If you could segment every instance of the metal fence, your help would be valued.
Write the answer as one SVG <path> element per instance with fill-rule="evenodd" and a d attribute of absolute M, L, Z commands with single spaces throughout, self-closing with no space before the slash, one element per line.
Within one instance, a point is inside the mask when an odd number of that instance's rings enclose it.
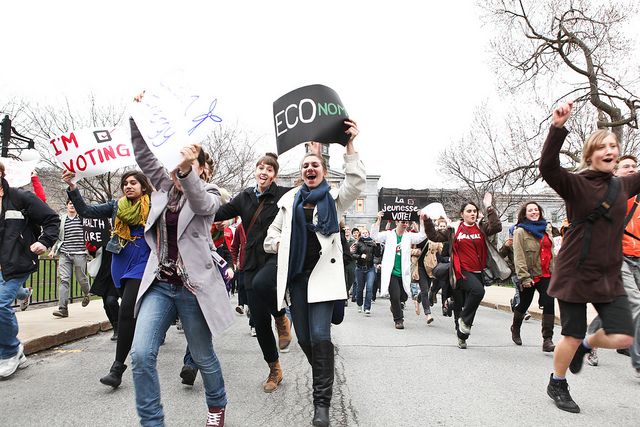
<path fill-rule="evenodd" d="M 57 272 L 58 262 L 58 258 L 41 257 L 39 260 L 38 270 L 31 275 L 24 285 L 27 288 L 32 288 L 31 305 L 43 304 L 57 302 L 59 297 L 59 278 Z M 75 272 L 72 272 L 70 283 L 70 292 L 69 303 L 73 302 L 76 298 L 82 298 L 82 291 L 80 286 L 75 279 Z M 18 306 L 19 302 L 15 300 L 14 307 Z M 93 280 L 89 277 L 90 283 Z"/>

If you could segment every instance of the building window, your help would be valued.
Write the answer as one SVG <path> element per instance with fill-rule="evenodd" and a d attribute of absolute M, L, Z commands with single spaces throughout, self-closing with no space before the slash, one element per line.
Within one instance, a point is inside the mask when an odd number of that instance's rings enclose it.
<path fill-rule="evenodd" d="M 327 144 L 322 144 L 321 149 L 321 154 L 326 155 L 330 154 L 329 153 L 329 145 Z"/>
<path fill-rule="evenodd" d="M 514 214 L 515 213 L 511 212 L 507 214 L 507 222 L 512 223 L 514 220 Z"/>
<path fill-rule="evenodd" d="M 355 207 L 356 209 L 354 210 L 358 213 L 364 213 L 365 211 L 365 199 L 363 198 L 357 198 L 356 200 Z"/>

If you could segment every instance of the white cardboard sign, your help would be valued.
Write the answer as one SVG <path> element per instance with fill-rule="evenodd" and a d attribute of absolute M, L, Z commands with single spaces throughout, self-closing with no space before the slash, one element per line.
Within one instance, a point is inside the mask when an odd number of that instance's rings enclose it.
<path fill-rule="evenodd" d="M 216 96 L 210 95 L 203 95 L 193 90 L 188 89 L 179 84 L 172 84 L 164 82 L 150 90 L 146 90 L 141 102 L 136 102 L 132 105 L 131 113 L 145 141 L 158 160 L 170 171 L 176 168 L 180 161 L 180 149 L 184 146 L 202 141 L 223 119 L 220 114 L 224 109 Z"/>
<path fill-rule="evenodd" d="M 60 166 L 76 174 L 74 181 L 82 178 L 96 176 L 120 168 L 136 164 L 131 143 L 130 129 L 128 125 L 108 128 L 91 128 L 76 130 L 59 136 L 50 140 L 50 150 Z"/>
<path fill-rule="evenodd" d="M 38 158 L 31 160 L 25 161 L 2 157 L 0 160 L 5 167 L 5 177 L 10 186 L 16 188 L 31 184 L 31 175 L 40 159 Z"/>

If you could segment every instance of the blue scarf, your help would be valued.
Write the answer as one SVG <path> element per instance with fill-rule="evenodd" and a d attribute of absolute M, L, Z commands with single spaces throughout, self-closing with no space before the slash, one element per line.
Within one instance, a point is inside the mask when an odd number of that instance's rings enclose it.
<path fill-rule="evenodd" d="M 339 227 L 335 202 L 329 191 L 330 187 L 325 179 L 316 188 L 310 189 L 304 183 L 300 188 L 295 197 L 293 207 L 293 216 L 290 246 L 290 252 L 288 278 L 292 278 L 296 275 L 302 272 L 306 256 L 307 242 L 307 231 L 318 232 L 326 237 L 339 232 Z M 317 224 L 307 224 L 304 209 L 305 203 L 317 206 Z"/>
<path fill-rule="evenodd" d="M 526 219 L 521 223 L 517 224 L 517 228 L 518 227 L 522 228 L 534 236 L 538 240 L 542 239 L 546 231 L 547 225 L 547 221 L 531 221 Z"/>

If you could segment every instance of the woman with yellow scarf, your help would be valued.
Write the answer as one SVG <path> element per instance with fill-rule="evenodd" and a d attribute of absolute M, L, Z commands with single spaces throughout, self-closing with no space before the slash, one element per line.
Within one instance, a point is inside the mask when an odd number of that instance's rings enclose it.
<path fill-rule="evenodd" d="M 116 356 L 109 373 L 100 379 L 101 383 L 116 388 L 120 385 L 123 373 L 127 367 L 124 363 L 131 349 L 136 323 L 134 316 L 134 309 L 140 284 L 149 255 L 150 249 L 143 237 L 144 229 L 150 210 L 150 195 L 153 189 L 147 177 L 139 171 L 130 171 L 123 174 L 120 183 L 124 196 L 117 200 L 111 200 L 106 203 L 91 205 L 86 204 L 72 179 L 76 175 L 66 170 L 61 178 L 69 185 L 67 192 L 79 215 L 84 218 L 112 219 L 112 236 L 105 250 L 112 253 L 111 271 L 114 284 L 121 298 L 121 302 L 117 324 L 113 326 L 117 329 Z"/>

